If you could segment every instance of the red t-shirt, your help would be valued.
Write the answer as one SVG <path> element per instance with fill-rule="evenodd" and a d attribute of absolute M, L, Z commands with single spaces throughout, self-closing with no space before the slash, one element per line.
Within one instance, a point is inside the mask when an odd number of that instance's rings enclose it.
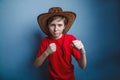
<path fill-rule="evenodd" d="M 52 37 L 46 37 L 42 40 L 39 51 L 37 55 L 38 58 L 47 48 L 50 43 L 55 43 L 57 48 L 56 47 L 56 51 L 48 56 L 48 64 L 49 68 L 48 66 L 49 70 L 48 68 L 49 72 L 49 80 L 75 80 L 74 73 L 74 67 L 72 63 L 71 63 L 72 61 L 72 57 L 73 55 L 75 59 L 78 60 L 80 59 L 80 52 L 72 47 L 71 45 L 73 40 L 77 40 L 76 39 L 73 35 L 67 34 L 63 34 L 61 38 L 56 40 L 51 38 Z"/>

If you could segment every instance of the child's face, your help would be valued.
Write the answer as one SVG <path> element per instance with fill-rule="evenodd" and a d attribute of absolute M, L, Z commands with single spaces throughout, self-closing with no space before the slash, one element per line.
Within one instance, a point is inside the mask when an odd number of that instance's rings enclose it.
<path fill-rule="evenodd" d="M 54 20 L 48 25 L 48 28 L 51 35 L 54 39 L 59 39 L 62 35 L 63 31 L 65 27 L 64 21 L 65 20 L 58 18 Z"/>

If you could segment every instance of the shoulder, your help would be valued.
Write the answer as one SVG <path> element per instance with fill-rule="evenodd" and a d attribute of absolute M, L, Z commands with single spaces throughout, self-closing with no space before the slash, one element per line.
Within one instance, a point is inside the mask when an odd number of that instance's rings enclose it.
<path fill-rule="evenodd" d="M 66 38 L 72 40 L 70 39 L 75 40 L 76 40 L 76 37 L 74 35 L 70 34 L 65 34 L 65 36 Z"/>
<path fill-rule="evenodd" d="M 41 43 L 47 43 L 48 41 L 48 37 L 44 37 L 43 39 L 42 37 Z"/>

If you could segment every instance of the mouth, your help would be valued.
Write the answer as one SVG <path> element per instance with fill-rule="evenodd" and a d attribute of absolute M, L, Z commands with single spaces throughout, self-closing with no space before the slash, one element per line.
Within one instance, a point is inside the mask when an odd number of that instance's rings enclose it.
<path fill-rule="evenodd" d="M 59 33 L 54 33 L 54 35 L 57 35 Z"/>

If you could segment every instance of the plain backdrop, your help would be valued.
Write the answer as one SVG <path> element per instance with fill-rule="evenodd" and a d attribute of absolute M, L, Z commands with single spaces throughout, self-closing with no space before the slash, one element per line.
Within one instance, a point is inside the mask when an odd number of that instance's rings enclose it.
<path fill-rule="evenodd" d="M 76 80 L 120 80 L 120 41 L 120 36 L 119 38 L 120 30 L 120 17 L 119 8 L 120 3 L 116 0 L 0 0 L 0 80 L 47 80 L 48 76 L 47 61 L 40 67 L 36 69 L 33 65 L 34 60 L 39 48 L 39 45 L 42 38 L 46 36 L 40 29 L 40 28 L 37 22 L 37 16 L 42 13 L 48 12 L 48 9 L 52 7 L 62 7 L 64 11 L 65 10 L 72 11 L 76 13 L 77 15 L 76 21 L 74 23 L 68 33 L 74 35 L 77 39 L 81 40 L 84 44 L 86 50 L 87 60 L 87 68 L 84 70 L 80 69 L 78 65 L 74 58 L 73 57 L 72 63 L 74 64 L 75 68 L 75 74 Z"/>

